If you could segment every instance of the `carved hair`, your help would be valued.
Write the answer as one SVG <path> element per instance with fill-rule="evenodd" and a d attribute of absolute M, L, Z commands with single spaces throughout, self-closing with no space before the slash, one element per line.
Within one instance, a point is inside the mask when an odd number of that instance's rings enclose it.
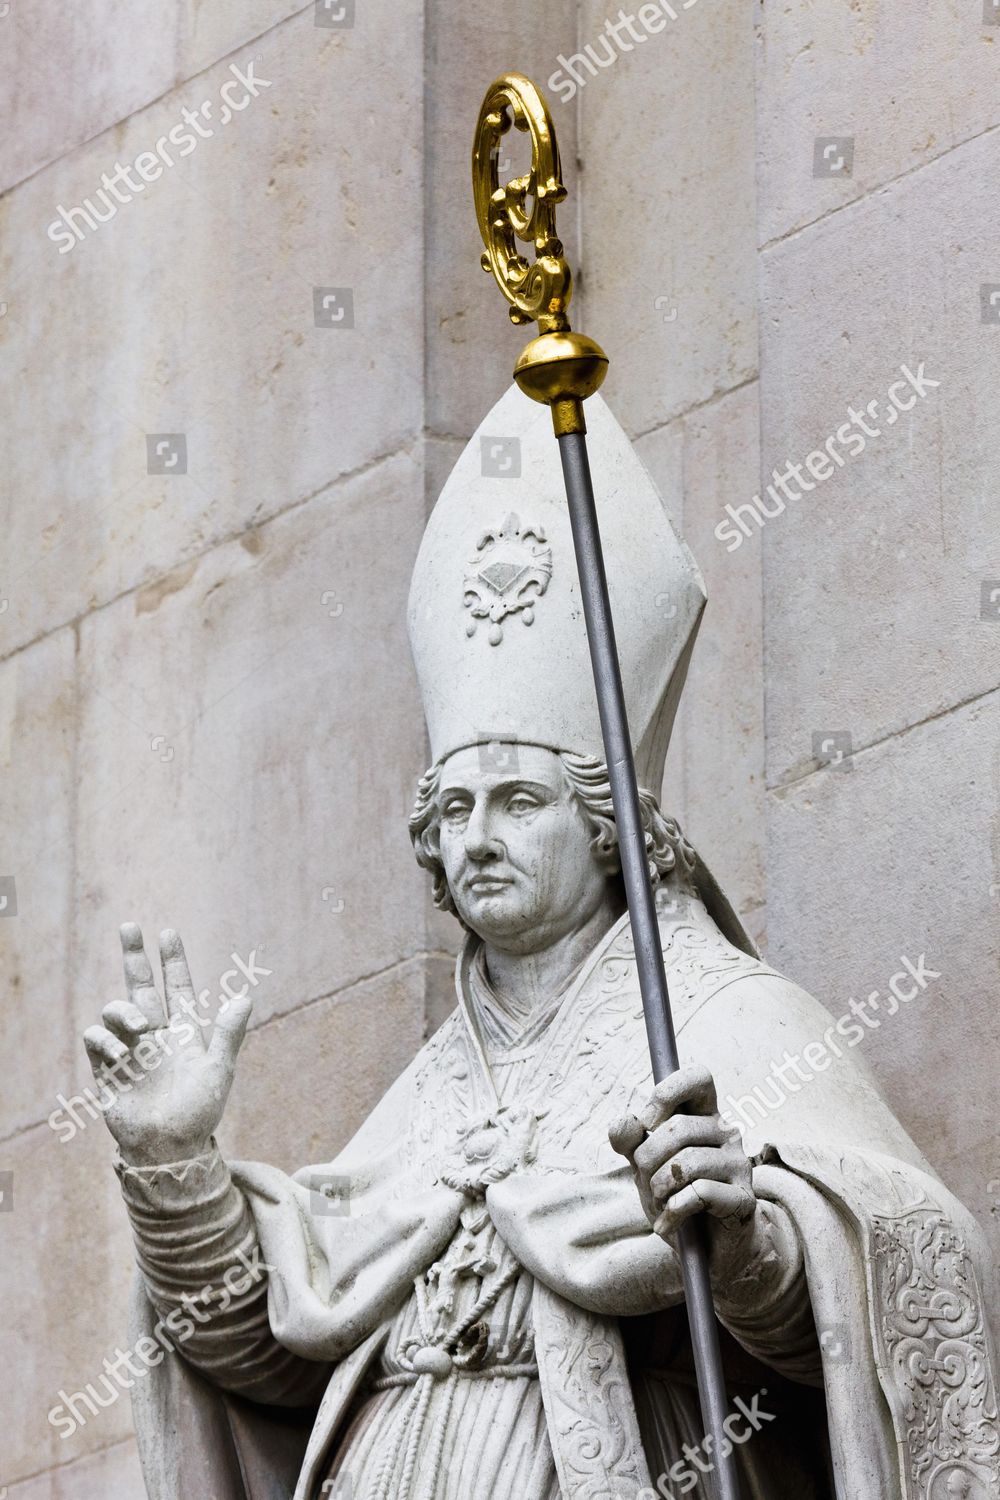
<path fill-rule="evenodd" d="M 607 869 L 609 877 L 620 879 L 617 832 L 607 765 L 595 757 L 559 752 L 557 756 L 592 834 L 591 849 L 598 862 Z M 445 875 L 439 847 L 440 825 L 436 801 L 443 761 L 438 761 L 421 776 L 408 826 L 418 864 L 432 875 L 435 906 L 457 915 Z M 661 813 L 656 796 L 645 788 L 639 788 L 640 810 L 651 879 L 654 886 L 676 871 L 683 884 L 689 884 L 695 865 L 695 855 L 675 820 Z"/>

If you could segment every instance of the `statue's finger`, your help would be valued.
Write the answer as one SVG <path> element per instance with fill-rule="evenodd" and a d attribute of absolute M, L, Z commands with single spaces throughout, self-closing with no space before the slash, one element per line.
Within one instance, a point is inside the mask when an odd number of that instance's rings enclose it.
<path fill-rule="evenodd" d="M 252 1000 L 247 996 L 231 999 L 219 1012 L 208 1050 L 211 1056 L 228 1071 L 232 1070 L 245 1036 L 253 1005 Z"/>
<path fill-rule="evenodd" d="M 753 1195 L 743 1188 L 702 1178 L 671 1197 L 652 1226 L 658 1235 L 665 1236 L 673 1235 L 682 1224 L 699 1213 L 707 1213 L 722 1221 L 735 1218 L 747 1218 L 756 1205 Z"/>
<path fill-rule="evenodd" d="M 716 1148 L 702 1146 L 684 1148 L 650 1177 L 650 1192 L 656 1203 L 665 1203 L 688 1187 L 700 1181 L 729 1182 L 732 1171 L 732 1160 Z"/>
<path fill-rule="evenodd" d="M 128 999 L 144 1014 L 153 1026 L 158 1027 L 164 1024 L 164 1009 L 159 993 L 156 988 L 151 966 L 145 953 L 141 929 L 135 923 L 125 923 L 120 930 L 126 986 Z"/>
<path fill-rule="evenodd" d="M 85 1031 L 83 1037 L 84 1044 L 95 1078 L 100 1070 L 114 1068 L 117 1064 L 129 1056 L 129 1048 L 105 1026 L 94 1025 Z"/>
<path fill-rule="evenodd" d="M 164 980 L 164 991 L 168 1017 L 172 1020 L 186 1014 L 191 1015 L 195 999 L 188 963 L 180 935 L 172 929 L 167 929 L 160 933 L 160 954 Z M 198 1038 L 202 1036 L 201 1028 L 195 1028 Z"/>
<path fill-rule="evenodd" d="M 692 1064 L 681 1068 L 657 1084 L 649 1101 L 640 1116 L 647 1130 L 652 1131 L 684 1107 L 687 1113 L 711 1115 L 717 1111 L 717 1098 L 714 1080 L 710 1071 L 702 1065 Z"/>
<path fill-rule="evenodd" d="M 141 1035 L 151 1029 L 151 1022 L 139 1007 L 126 1000 L 116 1000 L 105 1006 L 101 1016 L 104 1027 L 129 1046 Z"/>
<path fill-rule="evenodd" d="M 717 1148 L 730 1144 L 728 1134 L 717 1118 L 697 1115 L 677 1115 L 647 1135 L 635 1152 L 634 1164 L 641 1173 L 650 1177 L 685 1148 L 698 1146 Z"/>
<path fill-rule="evenodd" d="M 631 1162 L 635 1152 L 645 1139 L 646 1135 L 645 1128 L 635 1115 L 628 1113 L 613 1124 L 609 1130 L 609 1140 L 613 1149 Z"/>

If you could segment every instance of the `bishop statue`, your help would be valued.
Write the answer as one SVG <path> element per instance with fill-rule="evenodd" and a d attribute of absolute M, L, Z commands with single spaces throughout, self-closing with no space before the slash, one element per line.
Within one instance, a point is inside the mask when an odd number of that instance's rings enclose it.
<path fill-rule="evenodd" d="M 416 858 L 462 933 L 452 1013 L 333 1158 L 288 1174 L 260 1162 L 224 1160 L 215 1142 L 248 1019 L 249 1000 L 227 1003 L 208 1042 L 189 1034 L 105 1110 L 137 1253 L 134 1334 L 167 1328 L 173 1351 L 133 1392 L 140 1453 L 150 1500 L 671 1500 L 711 1500 L 714 1459 L 699 1413 L 675 1236 L 693 1218 L 704 1224 L 731 1411 L 725 1426 L 747 1500 L 995 1500 L 1000 1493 L 997 1363 L 985 1312 L 996 1286 L 979 1228 L 919 1154 L 829 1011 L 764 961 L 699 855 L 658 799 L 672 724 L 706 599 L 699 571 L 620 425 L 597 395 L 586 406 L 619 651 L 634 739 L 645 843 L 682 1067 L 654 1088 L 564 490 L 548 412 L 512 386 L 484 420 L 443 488 L 415 560 L 407 619 L 431 745 L 408 824 Z M 192 987 L 179 935 L 162 934 L 162 999 L 136 926 L 122 928 L 127 997 L 113 1002 L 85 1039 L 98 1074 L 150 1035 L 170 1029 Z M 761 1081 L 825 1037 L 830 1064 L 790 1083 L 777 1107 L 762 1102 Z M 482 470 L 483 443 L 500 435 L 520 452 L 520 477 Z"/>

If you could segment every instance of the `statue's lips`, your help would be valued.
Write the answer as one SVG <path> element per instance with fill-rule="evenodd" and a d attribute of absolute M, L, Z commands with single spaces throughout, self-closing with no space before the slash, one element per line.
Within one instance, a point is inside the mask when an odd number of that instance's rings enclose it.
<path fill-rule="evenodd" d="M 470 878 L 467 882 L 468 888 L 475 893 L 482 894 L 494 893 L 511 884 L 511 879 L 506 877 L 479 875 Z"/>

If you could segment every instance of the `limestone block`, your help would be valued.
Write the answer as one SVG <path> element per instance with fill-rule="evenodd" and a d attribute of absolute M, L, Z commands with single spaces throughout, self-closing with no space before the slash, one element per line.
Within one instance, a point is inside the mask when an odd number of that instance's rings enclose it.
<path fill-rule="evenodd" d="M 8 1500 L 141 1500 L 145 1493 L 138 1456 L 134 1439 L 115 1445 L 66 1466 L 54 1469 L 9 1487 Z"/>
<path fill-rule="evenodd" d="M 458 460 L 465 446 L 467 438 L 462 440 L 436 437 L 430 434 L 425 442 L 424 451 L 425 479 L 425 508 L 428 515 L 432 509 L 452 469 Z M 475 422 L 476 427 L 482 418 L 481 412 Z"/>
<path fill-rule="evenodd" d="M 1000 696 L 996 693 L 856 755 L 851 773 L 828 768 L 769 795 L 769 960 L 809 988 L 838 1018 L 877 988 L 885 998 L 889 980 L 907 957 L 917 966 L 922 954 L 938 975 L 892 1017 L 884 1011 L 858 1048 L 872 1064 L 894 1110 L 951 1188 L 977 1213 L 1000 1249 L 1000 1176 L 996 1162 L 996 1082 L 1000 1027 L 996 997 L 1000 936 Z"/>
<path fill-rule="evenodd" d="M 760 243 L 770 242 L 923 165 L 999 122 L 1000 114 L 996 88 L 997 53 L 1000 48 L 1000 9 L 990 0 L 950 0 L 917 9 L 862 0 L 850 5 L 833 5 L 817 0 L 809 5 L 762 5 L 757 12 L 757 74 Z"/>
<path fill-rule="evenodd" d="M 114 0 L 101 0 L 84 8 L 11 3 L 0 23 L 8 76 L 18 80 L 18 87 L 4 90 L 0 188 L 4 191 L 148 104 L 173 84 L 176 70 L 176 16 L 169 6 L 144 7 L 139 0 L 121 6 Z"/>
<path fill-rule="evenodd" d="M 304 7 L 302 0 L 185 0 L 182 11 L 183 23 L 178 29 L 178 82 L 192 77 L 239 47 L 258 40 L 266 47 L 272 29 L 303 15 L 316 29 L 315 41 L 320 44 L 328 39 L 330 30 L 349 31 L 360 26 L 379 25 L 379 19 L 367 5 L 362 17 L 355 6 L 322 0 Z M 407 0 L 400 10 L 414 12 L 413 0 Z"/>
<path fill-rule="evenodd" d="M 294 0 L 187 0 L 183 7 L 149 6 L 137 0 L 101 0 L 84 8 L 31 5 L 15 0 L 0 19 L 7 66 L 19 87 L 4 92 L 0 190 L 5 190 L 141 110 L 183 80 L 191 77 L 301 8 Z"/>
<path fill-rule="evenodd" d="M 3 989 L 2 1024 L 4 1056 L 9 1060 L 0 1099 L 0 1138 L 43 1118 L 55 1107 L 55 1092 L 71 1074 L 80 1045 L 71 1025 L 72 946 L 76 899 L 73 841 L 77 696 L 74 632 L 63 629 L 0 664 L 0 825 L 3 829 L 3 867 L 0 871 L 0 979 Z"/>
<path fill-rule="evenodd" d="M 992 321 L 984 323 L 980 286 L 999 280 L 1000 203 L 982 188 L 1000 166 L 1000 140 L 993 134 L 965 146 L 762 255 L 762 396 L 765 475 L 796 463 L 811 489 L 796 499 L 765 498 L 770 517 L 763 522 L 769 784 L 801 775 L 817 762 L 814 737 L 849 736 L 854 749 L 877 741 L 996 685 L 1000 623 L 1000 533 L 995 517 L 1000 464 L 991 434 L 1000 311 L 984 305 Z M 937 382 L 920 396 L 901 373 L 902 367 Z M 890 388 L 913 409 L 900 412 L 888 400 Z M 756 537 L 761 523 L 744 514 L 745 528 Z M 850 408 L 878 435 L 865 437 Z M 817 478 L 802 468 L 811 455 Z M 878 422 L 864 410 L 873 401 Z"/>
<path fill-rule="evenodd" d="M 421 468 L 410 457 L 399 455 L 86 619 L 81 629 L 78 945 L 73 1005 L 77 1032 L 120 987 L 117 924 L 138 919 L 154 952 L 159 929 L 169 925 L 182 932 L 198 990 L 207 990 L 209 1014 L 226 988 L 253 993 L 258 1021 L 342 989 L 421 950 L 425 874 L 416 866 L 406 828 L 415 778 L 423 768 L 422 723 L 405 631 L 405 595 L 420 532 Z"/>
<path fill-rule="evenodd" d="M 43 1125 L 1 1145 L 2 1190 L 13 1193 L 12 1210 L 0 1201 L 0 1302 L 4 1309 L 5 1352 L 1 1399 L 5 1422 L 2 1483 L 10 1485 L 130 1437 L 132 1422 L 128 1391 L 112 1379 L 109 1389 L 102 1384 L 103 1361 L 126 1347 L 128 1294 L 132 1269 L 132 1238 L 112 1166 L 113 1144 L 102 1123 L 82 1117 L 85 1126 L 72 1137 Z M 69 1433 L 70 1420 L 49 1422 L 48 1413 L 92 1383 L 106 1405 L 97 1404 L 96 1414 L 84 1403 L 73 1403 L 82 1421 Z M 76 1496 L 82 1492 L 69 1484 L 52 1494 Z"/>
<path fill-rule="evenodd" d="M 582 252 L 586 302 L 586 331 L 604 345 L 612 362 L 604 393 L 631 434 L 647 432 L 691 406 L 750 378 L 756 370 L 752 36 L 749 10 L 738 4 L 675 6 L 676 21 L 660 6 L 663 29 L 650 35 L 637 20 L 634 29 L 645 38 L 626 53 L 599 42 L 609 12 L 601 0 L 590 0 L 581 9 L 579 40 L 566 54 L 591 46 L 602 60 L 611 48 L 613 60 L 592 78 L 584 65 L 575 65 L 583 83 L 575 100 L 558 108 L 557 124 L 578 107 L 582 121 L 584 219 Z"/>
<path fill-rule="evenodd" d="M 425 958 L 416 958 L 392 967 L 337 994 L 278 1017 L 251 1032 L 240 1055 L 234 1087 L 220 1134 L 220 1146 L 229 1158 L 265 1160 L 291 1173 L 306 1164 L 327 1162 L 345 1145 L 422 1044 L 425 1027 Z"/>
<path fill-rule="evenodd" d="M 4 250 L 0 292 L 9 309 L 0 326 L 10 378 L 6 419 L 19 436 L 11 451 L 0 513 L 6 544 L 0 591 L 11 603 L 0 623 L 0 650 L 6 650 L 165 571 L 408 442 L 421 426 L 422 329 L 415 315 L 422 283 L 419 17 L 371 8 L 365 25 L 341 32 L 316 29 L 312 8 L 129 120 L 115 141 L 102 137 L 28 181 L 1 203 Z M 45 234 L 60 205 L 68 210 L 94 195 L 102 173 L 155 151 L 160 140 L 174 163 L 102 224 L 64 254 Z M 181 159 L 168 132 L 203 101 L 214 102 L 210 135 Z M 229 124 L 221 124 L 222 88 L 235 84 L 229 63 L 254 75 L 257 96 L 237 84 Z"/>
<path fill-rule="evenodd" d="M 755 543 L 730 556 L 720 549 L 713 535 L 714 518 L 728 495 L 756 484 L 759 471 L 758 391 L 755 383 L 696 410 L 678 423 L 640 440 L 638 449 L 664 493 L 683 493 L 683 514 L 676 519 L 705 577 L 708 599 L 667 763 L 665 806 L 673 807 L 672 797 L 679 793 L 682 824 L 758 941 L 763 937 L 765 898 L 765 832 L 760 547 Z"/>
<path fill-rule="evenodd" d="M 425 1023 L 427 1038 L 432 1035 L 456 1007 L 455 962 L 450 952 L 437 953 L 433 952 L 428 954 L 424 961 L 425 1005 Z M 453 946 L 458 950 L 464 933 L 455 919 L 451 918 L 457 936 Z"/>

